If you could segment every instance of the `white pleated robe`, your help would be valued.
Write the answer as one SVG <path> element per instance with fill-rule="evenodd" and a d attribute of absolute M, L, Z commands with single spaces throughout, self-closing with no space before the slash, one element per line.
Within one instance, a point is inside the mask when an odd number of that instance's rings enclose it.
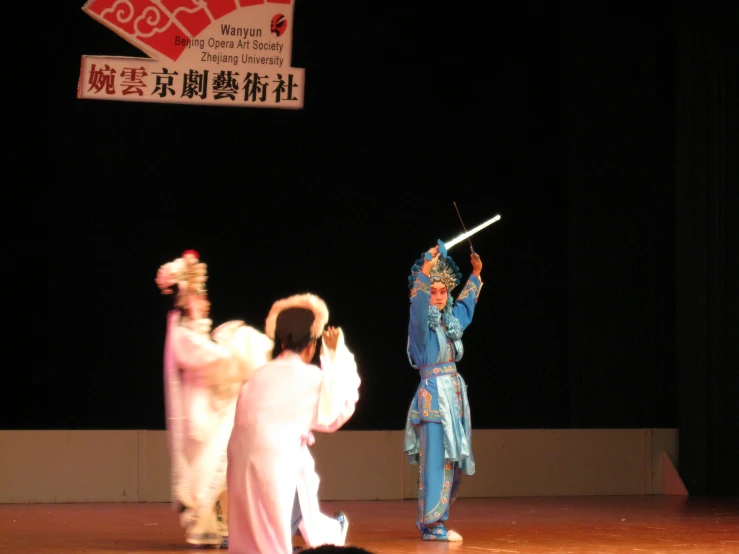
<path fill-rule="evenodd" d="M 319 480 L 308 445 L 313 443 L 312 431 L 329 433 L 338 430 L 354 413 L 360 382 L 354 358 L 345 345 L 342 333 L 335 352 L 321 350 L 321 367 L 304 363 L 296 353 L 286 351 L 253 374 L 249 382 L 244 385 L 238 398 L 234 425 L 228 447 L 229 533 L 229 551 L 233 554 L 292 554 L 291 517 L 296 488 L 303 518 L 300 527 L 301 534 L 309 548 L 327 544 L 343 546 L 344 540 L 339 522 L 333 517 L 321 513 L 318 498 Z"/>

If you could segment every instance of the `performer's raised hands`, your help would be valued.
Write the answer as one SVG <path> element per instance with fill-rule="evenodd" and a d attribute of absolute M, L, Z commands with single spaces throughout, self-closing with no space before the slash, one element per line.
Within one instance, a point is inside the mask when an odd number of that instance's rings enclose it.
<path fill-rule="evenodd" d="M 473 269 L 472 273 L 479 278 L 482 268 L 482 262 L 479 254 L 473 252 L 470 257 L 471 263 Z"/>
<path fill-rule="evenodd" d="M 433 266 L 437 261 L 441 253 L 438 245 L 436 245 L 427 251 L 424 257 L 424 261 L 421 270 L 424 275 L 429 276 L 430 271 Z"/>
<path fill-rule="evenodd" d="M 323 332 L 323 342 L 326 347 L 331 350 L 336 350 L 336 349 L 341 331 L 341 329 L 336 327 L 327 326 Z"/>

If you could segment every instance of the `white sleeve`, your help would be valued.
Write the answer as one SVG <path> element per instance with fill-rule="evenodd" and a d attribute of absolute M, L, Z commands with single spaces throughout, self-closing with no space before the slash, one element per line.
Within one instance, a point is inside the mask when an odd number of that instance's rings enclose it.
<path fill-rule="evenodd" d="M 313 429 L 317 431 L 332 432 L 338 429 L 352 416 L 359 397 L 359 389 L 361 382 L 354 357 L 345 344 L 343 333 L 340 329 L 336 350 L 331 350 L 322 345 L 320 356 L 323 374 L 316 420 Z"/>

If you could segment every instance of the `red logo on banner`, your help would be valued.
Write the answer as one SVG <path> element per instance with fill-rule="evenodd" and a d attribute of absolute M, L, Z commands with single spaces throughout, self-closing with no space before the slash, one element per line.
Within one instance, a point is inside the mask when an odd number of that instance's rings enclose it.
<path fill-rule="evenodd" d="M 287 21 L 283 14 L 275 14 L 271 21 L 271 32 L 279 37 L 284 33 L 287 28 Z"/>

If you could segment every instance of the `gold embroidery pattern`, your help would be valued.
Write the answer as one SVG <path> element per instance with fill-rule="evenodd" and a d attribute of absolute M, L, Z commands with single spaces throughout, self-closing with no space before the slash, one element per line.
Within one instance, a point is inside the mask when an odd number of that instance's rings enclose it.
<path fill-rule="evenodd" d="M 458 300 L 467 298 L 471 293 L 475 293 L 475 297 L 479 292 L 480 288 L 474 283 L 470 280 L 466 284 L 463 289 L 458 296 Z"/>
<path fill-rule="evenodd" d="M 446 510 L 449 503 L 450 505 L 450 495 L 453 479 L 453 467 L 451 462 L 445 462 L 444 469 L 443 483 L 439 501 L 432 509 L 424 513 L 421 519 L 422 523 L 430 523 L 438 520 Z M 422 494 L 422 487 L 418 492 Z M 423 503 L 419 504 L 419 510 L 423 504 Z"/>
<path fill-rule="evenodd" d="M 453 381 L 453 387 L 457 403 L 458 412 L 460 420 L 463 420 L 463 404 L 462 393 L 461 382 L 458 376 Z"/>
<path fill-rule="evenodd" d="M 410 292 L 410 298 L 415 297 L 419 291 L 425 292 L 426 294 L 430 294 L 430 284 L 419 281 L 421 280 L 416 279 L 414 283 L 414 287 Z"/>
<path fill-rule="evenodd" d="M 420 522 L 424 522 L 423 516 L 424 512 L 424 498 L 423 477 L 425 473 L 425 458 L 423 454 L 425 450 L 424 446 L 425 444 L 425 433 L 421 432 L 421 447 L 419 453 L 419 487 L 418 500 L 419 498 L 418 507 L 418 519 Z"/>
<path fill-rule="evenodd" d="M 413 425 L 417 425 L 421 422 L 426 421 L 438 422 L 441 421 L 441 412 L 438 410 L 432 410 L 429 403 L 428 405 L 419 407 L 419 409 L 415 409 L 411 408 L 409 412 L 408 419 Z"/>
<path fill-rule="evenodd" d="M 413 422 L 420 421 L 440 421 L 441 417 L 441 413 L 437 410 L 429 409 L 422 414 L 426 417 L 421 418 L 421 413 L 415 410 L 411 410 L 409 419 Z"/>
<path fill-rule="evenodd" d="M 444 364 L 439 364 L 432 367 L 422 368 L 421 373 L 421 379 L 426 379 L 436 377 L 441 375 L 445 375 L 454 374 L 457 372 L 456 364 L 453 362 L 447 362 Z"/>
<path fill-rule="evenodd" d="M 428 417 L 432 409 L 431 410 L 432 402 L 432 396 L 426 389 L 421 389 L 419 393 L 420 406 L 419 408 L 422 413 L 424 417 Z"/>

